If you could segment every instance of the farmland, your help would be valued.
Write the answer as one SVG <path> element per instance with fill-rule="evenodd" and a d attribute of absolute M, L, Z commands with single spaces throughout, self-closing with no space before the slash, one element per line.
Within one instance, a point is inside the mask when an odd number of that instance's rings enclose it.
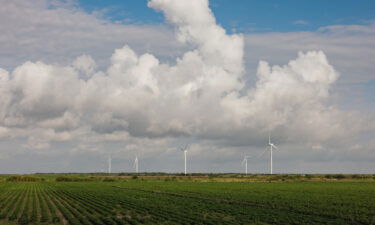
<path fill-rule="evenodd" d="M 48 176 L 41 179 L 9 179 L 0 183 L 0 224 L 135 224 L 375 224 L 375 183 L 371 181 L 346 181 L 338 182 L 328 181 L 324 182 L 320 181 L 303 182 L 299 181 L 279 182 L 226 182 L 207 180 L 195 178 L 179 179 L 175 177 L 166 179 L 133 177 L 121 178 L 87 179 L 83 182 L 78 179 L 65 179 Z"/>

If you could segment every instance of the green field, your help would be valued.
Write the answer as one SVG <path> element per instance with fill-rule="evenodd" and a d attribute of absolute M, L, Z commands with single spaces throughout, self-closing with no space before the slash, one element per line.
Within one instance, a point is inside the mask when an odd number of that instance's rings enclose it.
<path fill-rule="evenodd" d="M 107 180 L 113 182 L 58 182 L 46 179 L 42 182 L 0 182 L 0 224 L 214 224 L 375 224 L 375 183 L 366 181 L 358 182 L 297 182 L 207 182 L 199 182 L 199 179 L 186 180 L 160 179 L 123 179 Z"/>

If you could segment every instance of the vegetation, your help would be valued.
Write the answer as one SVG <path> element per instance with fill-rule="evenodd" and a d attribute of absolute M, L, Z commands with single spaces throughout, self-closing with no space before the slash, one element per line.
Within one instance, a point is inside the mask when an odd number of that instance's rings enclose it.
<path fill-rule="evenodd" d="M 11 176 L 7 178 L 6 177 L 6 181 L 11 182 L 29 182 L 44 181 L 44 178 L 29 176 Z"/>
<path fill-rule="evenodd" d="M 204 175 L 189 177 L 175 175 L 167 176 L 135 176 L 134 174 L 118 176 L 88 176 L 74 174 L 66 176 L 58 175 L 42 175 L 33 182 L 28 179 L 22 180 L 9 177 L 3 180 L 19 182 L 0 182 L 0 224 L 98 224 L 102 225 L 111 224 L 115 225 L 126 224 L 375 224 L 375 183 L 372 175 L 352 178 L 352 175 L 335 176 L 319 175 L 277 175 L 273 176 L 259 175 L 250 175 L 246 177 L 242 175 Z M 246 182 L 220 182 L 219 179 L 230 181 L 243 178 Z M 334 182 L 315 181 L 318 179 L 327 179 Z M 259 179 L 255 182 L 247 182 L 254 179 Z"/>

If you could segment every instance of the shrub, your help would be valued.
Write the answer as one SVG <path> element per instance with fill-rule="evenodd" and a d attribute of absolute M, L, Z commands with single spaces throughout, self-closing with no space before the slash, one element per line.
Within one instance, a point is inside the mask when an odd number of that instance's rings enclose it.
<path fill-rule="evenodd" d="M 344 179 L 345 177 L 346 176 L 342 174 L 338 174 L 334 176 L 334 178 L 339 179 Z"/>
<path fill-rule="evenodd" d="M 113 178 L 109 178 L 107 177 L 102 180 L 104 182 L 113 182 L 117 181 Z"/>
<path fill-rule="evenodd" d="M 333 175 L 328 174 L 324 176 L 325 178 L 329 179 L 333 178 Z"/>
<path fill-rule="evenodd" d="M 29 176 L 11 176 L 6 179 L 7 182 L 32 182 L 43 181 L 46 179 L 42 178 Z"/>
<path fill-rule="evenodd" d="M 74 177 L 62 176 L 58 176 L 60 177 L 56 177 L 55 180 L 57 182 L 87 182 L 94 181 L 97 180 L 93 177 L 84 178 Z"/>

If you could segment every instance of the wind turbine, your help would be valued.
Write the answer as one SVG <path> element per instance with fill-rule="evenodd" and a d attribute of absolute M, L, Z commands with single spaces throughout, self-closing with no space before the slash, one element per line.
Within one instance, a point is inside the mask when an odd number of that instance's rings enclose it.
<path fill-rule="evenodd" d="M 135 168 L 135 172 L 138 173 L 138 159 L 136 155 L 134 162 L 134 166 L 133 167 Z"/>
<path fill-rule="evenodd" d="M 273 148 L 277 149 L 277 148 L 271 141 L 270 134 L 269 136 L 269 140 L 268 145 L 270 148 L 270 174 L 273 174 L 273 161 L 272 154 Z"/>
<path fill-rule="evenodd" d="M 109 154 L 108 159 L 108 172 L 110 175 L 111 171 L 111 165 L 112 161 L 111 154 Z"/>
<path fill-rule="evenodd" d="M 184 147 L 180 147 L 180 150 L 184 152 L 184 173 L 186 176 L 187 172 L 187 150 L 189 146 L 187 143 Z"/>
<path fill-rule="evenodd" d="M 241 164 L 241 165 L 245 164 L 245 173 L 247 176 L 248 172 L 248 165 L 247 167 L 248 158 L 252 157 L 250 156 L 245 155 L 243 160 Z"/>

